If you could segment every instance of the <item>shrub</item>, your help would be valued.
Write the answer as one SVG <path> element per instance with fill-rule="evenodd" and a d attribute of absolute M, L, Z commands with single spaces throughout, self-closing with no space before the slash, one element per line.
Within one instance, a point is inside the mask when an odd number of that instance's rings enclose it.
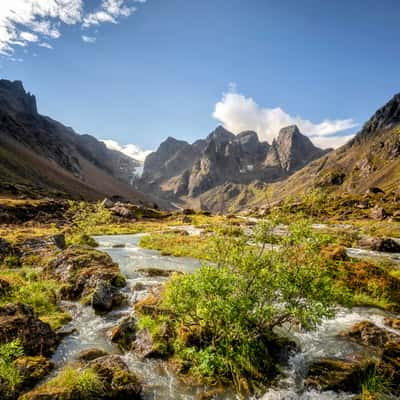
<path fill-rule="evenodd" d="M 313 328 L 325 317 L 332 316 L 334 312 L 333 305 L 334 289 L 327 271 L 322 267 L 319 252 L 323 241 L 320 236 L 313 234 L 309 226 L 301 222 L 291 225 L 288 236 L 282 239 L 280 246 L 268 251 L 266 246 L 276 224 L 267 222 L 259 226 L 252 240 L 255 244 L 250 246 L 245 237 L 224 236 L 216 238 L 213 255 L 216 265 L 204 265 L 193 274 L 174 275 L 165 288 L 161 310 L 169 316 L 175 332 L 175 355 L 188 365 L 191 373 L 207 380 L 232 382 L 238 390 L 256 387 L 254 382 L 260 382 L 274 373 L 275 367 L 272 358 L 276 336 L 273 331 L 275 327 L 292 323 L 300 324 L 307 329 Z M 197 326 L 197 340 L 179 340 L 179 331 L 192 329 Z M 142 326 L 152 326 L 147 317 Z M 161 317 L 153 316 L 156 321 Z"/>
<path fill-rule="evenodd" d="M 23 348 L 21 343 L 19 339 L 10 342 L 5 344 L 0 345 L 0 390 L 4 397 L 5 398 L 12 397 L 16 393 L 18 386 L 22 383 L 22 378 L 20 372 L 13 365 L 13 361 L 17 358 L 23 355 Z"/>

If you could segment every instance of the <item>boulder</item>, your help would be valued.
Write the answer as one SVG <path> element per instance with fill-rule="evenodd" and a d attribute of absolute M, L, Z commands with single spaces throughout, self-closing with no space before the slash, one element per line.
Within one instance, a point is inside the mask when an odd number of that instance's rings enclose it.
<path fill-rule="evenodd" d="M 54 366 L 53 362 L 46 358 L 42 356 L 25 356 L 19 358 L 14 361 L 13 366 L 20 372 L 22 380 L 21 386 L 21 390 L 24 391 L 28 390 L 44 378 L 53 370 Z"/>
<path fill-rule="evenodd" d="M 132 344 L 133 349 L 138 356 L 143 359 L 148 358 L 165 358 L 172 353 L 168 342 L 169 333 L 165 324 L 161 329 L 160 336 L 159 340 L 155 340 L 147 327 L 137 332 L 135 341 Z"/>
<path fill-rule="evenodd" d="M 134 373 L 130 372 L 128 367 L 122 359 L 119 356 L 111 355 L 97 358 L 86 365 L 91 368 L 101 377 L 104 384 L 105 392 L 110 399 L 124 399 L 137 400 L 141 399 L 142 386 L 138 378 Z"/>
<path fill-rule="evenodd" d="M 305 382 L 305 386 L 315 388 L 319 390 L 325 390 L 340 391 L 354 393 L 359 393 L 362 388 L 362 384 L 365 378 L 375 370 L 375 362 L 367 360 L 362 362 L 358 361 L 349 361 L 340 359 L 322 358 L 313 362 L 309 367 Z"/>
<path fill-rule="evenodd" d="M 378 187 L 371 187 L 367 189 L 366 193 L 367 195 L 376 194 L 384 194 L 385 192 L 381 189 Z"/>
<path fill-rule="evenodd" d="M 50 325 L 35 317 L 34 312 L 32 307 L 27 305 L 18 303 L 19 304 L 8 304 L 0 308 L 0 343 L 5 343 L 10 342 L 18 338 L 20 339 L 24 348 L 24 353 L 29 356 L 42 355 L 49 355 L 53 353 L 58 343 L 59 339 L 55 332 L 51 329 Z"/>
<path fill-rule="evenodd" d="M 135 214 L 127 207 L 122 205 L 116 205 L 109 210 L 115 215 L 122 218 L 127 219 L 131 219 L 135 218 Z"/>
<path fill-rule="evenodd" d="M 370 347 L 374 347 L 383 348 L 386 343 L 390 341 L 400 341 L 400 336 L 379 327 L 372 323 L 368 321 L 362 321 L 355 324 L 349 329 L 339 334 L 340 337 L 345 338 L 358 344 Z"/>
<path fill-rule="evenodd" d="M 127 350 L 131 350 L 132 344 L 136 338 L 137 327 L 135 317 L 129 316 L 119 322 L 119 324 L 112 328 L 110 332 L 110 337 L 111 341 L 118 344 L 122 349 Z"/>
<path fill-rule="evenodd" d="M 108 281 L 98 281 L 95 289 L 92 296 L 92 306 L 95 310 L 102 311 L 111 311 L 113 304 L 113 289 L 111 285 Z"/>
<path fill-rule="evenodd" d="M 113 207 L 114 206 L 114 202 L 111 200 L 107 198 L 105 198 L 102 202 L 101 204 L 106 208 L 109 209 Z"/>
<path fill-rule="evenodd" d="M 387 318 L 384 319 L 384 323 L 385 325 L 394 329 L 400 330 L 400 319 L 387 317 Z"/>
<path fill-rule="evenodd" d="M 375 207 L 374 206 L 370 212 L 370 218 L 377 220 L 382 220 L 386 218 L 387 214 L 385 210 L 381 207 L 377 205 Z"/>
<path fill-rule="evenodd" d="M 1 296 L 7 293 L 10 288 L 10 283 L 7 281 L 1 278 L 0 279 L 0 296 Z"/>
<path fill-rule="evenodd" d="M 77 360 L 83 362 L 88 362 L 94 360 L 98 358 L 103 357 L 108 355 L 107 352 L 97 348 L 89 348 L 91 349 L 84 350 L 79 353 L 77 357 Z"/>
<path fill-rule="evenodd" d="M 6 257 L 12 254 L 13 252 L 13 248 L 11 244 L 6 240 L 0 237 L 0 261 L 1 263 L 4 259 Z"/>
<path fill-rule="evenodd" d="M 91 296 L 96 289 L 98 284 L 100 285 L 98 294 L 102 294 L 104 286 L 101 282 L 108 282 L 115 290 L 115 294 L 117 288 L 125 285 L 125 280 L 120 274 L 118 265 L 112 261 L 111 257 L 107 254 L 87 246 L 71 246 L 52 259 L 44 269 L 45 274 L 63 284 L 60 291 L 63 298 L 69 300 L 76 300 L 83 297 Z M 102 302 L 99 295 L 99 305 Z"/>
<path fill-rule="evenodd" d="M 367 237 L 358 241 L 358 246 L 363 249 L 366 249 L 376 251 L 394 253 L 400 253 L 400 244 L 394 240 L 390 238 Z"/>

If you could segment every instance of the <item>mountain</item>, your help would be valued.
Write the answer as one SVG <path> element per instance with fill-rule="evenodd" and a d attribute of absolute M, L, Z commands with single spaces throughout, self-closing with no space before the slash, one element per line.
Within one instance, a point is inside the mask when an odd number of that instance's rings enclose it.
<path fill-rule="evenodd" d="M 101 142 L 89 135 L 79 135 L 70 128 L 50 118 L 38 113 L 35 96 L 25 91 L 21 81 L 0 80 L 0 194 L 23 194 L 29 196 L 51 196 L 79 198 L 91 200 L 103 198 L 107 196 L 115 196 L 134 201 L 148 201 L 147 197 L 135 190 L 130 184 L 134 177 L 135 169 L 140 165 L 137 161 L 115 150 L 110 150 Z"/>
<path fill-rule="evenodd" d="M 315 147 L 309 139 L 300 132 L 297 126 L 290 126 L 282 129 L 271 145 L 266 142 L 260 142 L 256 132 L 246 131 L 235 135 L 220 125 L 205 138 L 197 141 L 192 144 L 169 137 L 152 153 L 145 159 L 143 174 L 138 187 L 143 190 L 152 192 L 173 202 L 195 206 L 209 208 L 215 211 L 224 207 L 222 201 L 217 207 L 214 199 L 217 192 L 226 193 L 226 187 L 232 188 L 232 185 L 246 185 L 259 182 L 274 182 L 283 180 L 308 163 L 324 155 L 327 151 Z M 229 193 L 225 202 L 229 204 Z"/>
<path fill-rule="evenodd" d="M 378 187 L 387 192 L 399 191 L 400 185 L 400 92 L 379 109 L 375 113 L 364 125 L 354 138 L 341 147 L 321 158 L 309 164 L 278 185 L 274 184 L 271 191 L 275 200 L 279 200 L 289 195 L 295 196 L 317 187 L 339 194 L 346 193 L 353 193 L 360 194 L 372 187 Z"/>

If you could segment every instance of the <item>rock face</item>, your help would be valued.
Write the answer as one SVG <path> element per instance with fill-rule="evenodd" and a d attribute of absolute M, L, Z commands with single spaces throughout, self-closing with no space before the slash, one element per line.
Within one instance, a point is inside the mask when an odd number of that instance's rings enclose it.
<path fill-rule="evenodd" d="M 125 285 L 125 281 L 120 274 L 118 265 L 114 263 L 109 255 L 94 249 L 87 246 L 71 246 L 59 254 L 59 255 L 49 262 L 45 269 L 45 273 L 62 283 L 61 294 L 65 299 L 75 300 L 81 298 L 89 297 L 94 308 L 100 311 L 108 311 L 115 305 L 121 305 L 121 297 L 117 288 Z"/>
<path fill-rule="evenodd" d="M 196 141 L 192 144 L 171 138 L 162 143 L 156 152 L 150 154 L 145 161 L 143 174 L 139 186 L 144 190 L 149 190 L 175 201 L 184 197 L 196 198 L 211 190 L 230 183 L 239 184 L 248 184 L 254 181 L 272 182 L 285 178 L 309 162 L 323 155 L 327 152 L 314 146 L 306 136 L 302 135 L 296 125 L 281 129 L 278 137 L 271 145 L 266 142 L 260 142 L 256 133 L 252 131 L 246 131 L 236 135 L 219 126 L 204 139 Z"/>
<path fill-rule="evenodd" d="M 133 189 L 132 180 L 135 175 L 135 170 L 141 163 L 117 151 L 108 149 L 104 143 L 89 135 L 79 135 L 71 129 L 48 117 L 38 114 L 35 97 L 26 91 L 20 81 L 0 80 L 0 124 L 1 128 L 0 145 L 2 152 L 0 159 L 0 168 L 2 176 L 0 184 L 0 193 L 23 195 L 31 197 L 71 197 L 79 199 L 97 200 L 109 196 L 117 195 L 132 201 L 147 201 L 146 197 Z"/>
<path fill-rule="evenodd" d="M 390 238 L 381 238 L 371 237 L 362 239 L 358 242 L 358 246 L 364 249 L 367 249 L 375 251 L 394 253 L 400 253 L 400 244 L 394 240 Z"/>
<path fill-rule="evenodd" d="M 32 307 L 22 304 L 8 304 L 0 308 L 0 343 L 7 343 L 18 338 L 21 340 L 26 355 L 34 356 L 37 355 L 50 355 L 55 349 L 58 343 L 58 337 L 52 330 L 48 324 L 43 322 L 35 317 Z"/>

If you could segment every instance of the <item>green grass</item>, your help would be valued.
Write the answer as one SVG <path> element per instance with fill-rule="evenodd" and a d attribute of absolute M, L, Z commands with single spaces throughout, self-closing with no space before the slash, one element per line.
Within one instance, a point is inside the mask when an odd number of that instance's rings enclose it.
<path fill-rule="evenodd" d="M 13 361 L 17 358 L 23 355 L 23 348 L 19 339 L 10 342 L 5 344 L 0 345 L 0 389 L 4 398 L 12 398 L 15 394 L 19 385 L 21 384 L 22 380 L 21 374 L 18 369 L 13 366 Z"/>
<path fill-rule="evenodd" d="M 206 260 L 211 260 L 210 246 L 212 245 L 212 240 L 210 237 L 198 236 L 187 236 L 177 233 L 152 233 L 152 234 L 144 236 L 140 240 L 139 245 L 144 248 L 160 251 L 162 255 L 170 255 L 178 257 L 191 257 Z"/>
<path fill-rule="evenodd" d="M 71 367 L 67 367 L 60 372 L 57 376 L 51 379 L 43 385 L 39 387 L 36 391 L 42 394 L 43 393 L 50 396 L 53 394 L 62 393 L 66 398 L 76 398 L 88 400 L 96 399 L 104 394 L 104 386 L 101 380 L 94 370 L 89 368 L 82 370 L 75 369 Z M 27 399 L 27 396 L 22 396 L 21 399 Z M 35 390 L 29 394 L 35 394 Z M 65 397 L 56 397 L 60 399 Z"/>
<path fill-rule="evenodd" d="M 70 320 L 70 315 L 66 312 L 60 310 L 57 305 L 57 291 L 60 286 L 56 281 L 43 279 L 35 269 L 25 268 L 18 270 L 0 270 L 0 277 L 10 283 L 10 288 L 7 292 L 0 296 L 0 305 L 4 305 L 8 303 L 15 303 L 20 302 L 32 306 L 37 315 L 45 322 L 49 323 L 53 329 L 57 329 Z"/>

